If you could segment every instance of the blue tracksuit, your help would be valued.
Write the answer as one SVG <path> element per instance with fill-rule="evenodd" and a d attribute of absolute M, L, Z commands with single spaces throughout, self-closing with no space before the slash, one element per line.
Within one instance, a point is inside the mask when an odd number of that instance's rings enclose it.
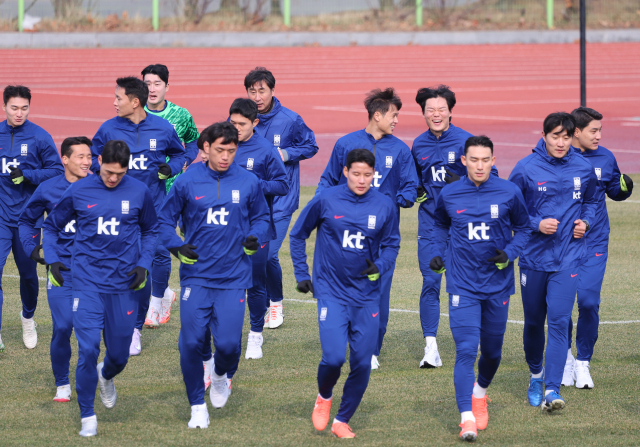
<path fill-rule="evenodd" d="M 166 196 L 165 181 L 158 178 L 158 169 L 159 165 L 166 162 L 171 168 L 171 176 L 181 172 L 185 162 L 186 152 L 184 147 L 173 126 L 167 120 L 148 112 L 146 118 L 137 125 L 125 118 L 115 117 L 102 124 L 93 139 L 92 155 L 93 153 L 92 172 L 99 170 L 98 157 L 102 152 L 104 145 L 111 140 L 122 140 L 126 142 L 131 152 L 128 175 L 146 184 L 150 191 L 157 214 Z M 162 245 L 158 244 L 153 263 L 153 267 L 150 272 L 151 278 L 141 295 L 152 295 L 158 297 L 163 297 L 170 276 L 171 264 L 170 254 Z M 142 329 L 149 304 L 149 299 L 141 299 L 137 316 L 136 328 Z"/>
<path fill-rule="evenodd" d="M 409 147 L 399 139 L 392 135 L 383 136 L 380 140 L 376 140 L 363 129 L 346 135 L 338 140 L 335 145 L 329 161 L 322 175 L 315 195 L 328 187 L 346 183 L 346 180 L 342 174 L 348 153 L 354 149 L 368 149 L 373 153 L 376 159 L 374 180 L 371 185 L 392 200 L 396 205 L 397 218 L 399 222 L 399 207 L 411 208 L 416 199 L 416 191 L 418 184 L 414 163 Z M 382 278 L 382 289 L 380 327 L 376 349 L 374 354 L 379 356 L 389 317 L 390 294 L 395 263 L 390 270 L 390 274 Z"/>
<path fill-rule="evenodd" d="M 51 137 L 45 130 L 29 121 L 15 128 L 8 125 L 6 120 L 0 123 L 0 161 L 2 170 L 0 174 L 0 193 L 3 197 L 0 201 L 0 277 L 9 254 L 13 250 L 14 259 L 20 275 L 20 292 L 22 303 L 22 315 L 26 318 L 32 318 L 36 309 L 39 287 L 36 267 L 36 263 L 30 259 L 31 252 L 25 252 L 18 236 L 18 217 L 38 185 L 51 178 L 63 173 L 63 168 L 55 145 Z M 10 178 L 11 168 L 21 168 L 25 180 L 20 185 L 15 185 Z M 41 220 L 35 227 L 37 231 L 33 234 L 37 246 L 40 242 Z M 0 282 L 0 330 L 2 315 L 3 294 Z"/>
<path fill-rule="evenodd" d="M 582 153 L 579 149 L 573 148 L 577 153 L 581 153 L 592 165 L 597 179 L 596 195 L 598 202 L 595 220 L 586 238 L 587 248 L 587 259 L 580 269 L 577 292 L 579 313 L 578 326 L 576 332 L 577 359 L 581 361 L 590 361 L 598 335 L 600 295 L 608 257 L 608 244 L 610 229 L 606 201 L 606 196 L 613 200 L 618 201 L 626 200 L 631 194 L 620 191 L 620 171 L 613 153 L 600 145 L 596 150 L 588 150 Z M 571 349 L 572 329 L 572 323 L 570 319 L 568 339 L 569 347 Z"/>
<path fill-rule="evenodd" d="M 282 282 L 282 273 L 278 253 L 288 230 L 292 215 L 299 208 L 300 184 L 300 161 L 312 158 L 319 150 L 313 133 L 298 114 L 284 107 L 277 98 L 273 96 L 273 106 L 268 113 L 258 115 L 259 122 L 255 129 L 255 133 L 266 139 L 275 148 L 281 151 L 284 161 L 289 190 L 286 195 L 273 197 L 273 217 L 277 235 L 271 242 L 268 249 L 267 274 L 267 296 L 269 300 L 276 302 L 282 301 L 283 297 Z"/>
<path fill-rule="evenodd" d="M 192 244 L 199 255 L 198 261 L 192 265 L 180 264 L 180 277 L 182 289 L 180 304 L 181 329 L 179 345 L 183 375 L 190 405 L 204 404 L 204 384 L 202 370 L 202 361 L 206 330 L 209 325 L 214 336 L 215 354 L 215 374 L 233 376 L 240 356 L 245 294 L 244 290 L 252 287 L 252 262 L 244 252 L 241 243 L 250 235 L 256 236 L 259 243 L 264 244 L 269 238 L 269 210 L 258 178 L 233 162 L 226 172 L 213 171 L 207 164 L 196 164 L 176 179 L 162 208 L 159 217 L 162 243 L 169 248 L 179 247 L 185 244 Z M 180 217 L 185 226 L 185 238 L 184 242 L 176 235 L 175 226 Z"/>
<path fill-rule="evenodd" d="M 480 341 L 481 355 L 478 365 L 478 383 L 485 388 L 489 386 L 500 364 L 503 339 L 507 321 L 509 297 L 515 293 L 514 282 L 514 262 L 528 241 L 532 230 L 524 199 L 518 187 L 508 181 L 492 176 L 478 187 L 465 175 L 461 180 L 444 187 L 438 196 L 431 233 L 428 238 L 433 241 L 433 256 L 439 256 L 446 260 L 447 291 L 450 295 L 449 315 L 451 328 L 456 347 L 456 362 L 454 370 L 454 381 L 459 412 L 472 411 L 471 399 L 474 381 L 474 367 Z M 496 249 L 503 250 L 508 256 L 510 265 L 501 270 L 487 260 L 496 255 Z"/>
<path fill-rule="evenodd" d="M 72 276 L 73 302 L 72 306 L 73 324 L 79 348 L 79 356 L 76 374 L 76 389 L 82 418 L 94 415 L 93 405 L 98 381 L 96 366 L 100 351 L 101 331 L 107 348 L 102 373 L 104 378 L 110 379 L 121 372 L 127 364 L 140 293 L 129 289 L 135 277 L 126 275 L 138 266 L 147 270 L 151 268 L 155 245 L 158 236 L 157 219 L 152 197 L 147 187 L 141 182 L 126 175 L 114 189 L 106 187 L 99 175 L 92 175 L 68 187 L 44 223 L 44 255 L 47 263 L 69 262 L 64 243 L 59 243 L 59 235 L 75 219 L 75 237 L 70 265 L 65 264 Z"/>
<path fill-rule="evenodd" d="M 344 387 L 340 408 L 336 418 L 342 422 L 348 422 L 355 412 L 368 385 L 371 367 L 371 357 L 376 347 L 376 337 L 379 329 L 380 303 L 382 292 L 382 277 L 391 274 L 399 250 L 400 240 L 396 206 L 391 200 L 372 188 L 365 195 L 357 196 L 345 184 L 323 190 L 313 198 L 302 211 L 290 234 L 291 255 L 294 266 L 295 277 L 298 282 L 311 279 L 305 250 L 306 242 L 313 230 L 317 229 L 313 268 L 314 297 L 318 300 L 319 330 L 323 354 L 318 371 L 319 394 L 326 399 L 330 398 L 344 362 L 347 343 L 350 350 L 350 372 Z M 360 273 L 367 268 L 367 258 L 375 263 L 380 273 L 380 279 L 373 281 Z"/>
<path fill-rule="evenodd" d="M 434 273 L 429 267 L 430 260 L 434 257 L 434 242 L 430 236 L 433 223 L 436 203 L 441 190 L 446 184 L 444 179 L 448 170 L 462 177 L 467 173 L 466 168 L 461 161 L 464 151 L 465 141 L 473 135 L 451 124 L 449 128 L 438 138 L 428 130 L 415 139 L 413 145 L 411 153 L 415 163 L 420 184 L 425 188 L 427 200 L 420 204 L 419 211 L 418 246 L 418 257 L 420 268 L 423 278 L 423 284 L 420 299 L 420 314 L 423 336 L 436 336 L 439 324 L 440 310 L 440 302 L 441 274 Z M 497 169 L 493 166 L 491 174 L 498 176 Z"/>
<path fill-rule="evenodd" d="M 72 298 L 72 285 L 71 272 L 62 272 L 65 283 L 60 287 L 53 287 L 51 283 L 47 280 L 47 293 L 49 305 L 52 314 L 53 330 L 50 348 L 50 354 L 56 386 L 69 385 L 69 366 L 71 354 L 70 338 L 73 329 Z M 40 184 L 21 213 L 18 225 L 20 237 L 25 253 L 31 253 L 37 245 L 33 235 L 40 232 L 36 228 L 45 213 L 50 214 L 67 188 L 71 185 L 64 173 Z M 75 237 L 75 221 L 71 219 L 57 235 L 57 243 L 61 261 L 66 267 L 71 265 L 72 250 Z"/>
<path fill-rule="evenodd" d="M 547 390 L 559 392 L 566 356 L 568 327 L 577 289 L 580 267 L 585 262 L 587 253 L 586 240 L 589 236 L 588 231 L 582 239 L 573 238 L 574 220 L 585 219 L 591 224 L 596 221 L 597 201 L 597 180 L 592 166 L 584 157 L 570 150 L 566 156 L 560 159 L 551 157 L 547 152 L 545 142 L 541 138 L 532 154 L 519 161 L 509 177 L 522 191 L 529 213 L 533 231 L 530 239 L 520 256 L 521 285 L 525 322 L 523 337 L 525 354 L 531 373 L 536 374 L 541 373 L 545 341 L 544 324 L 547 317 L 549 336 L 545 358 Z M 539 232 L 539 224 L 545 218 L 555 218 L 559 223 L 556 233 L 549 235 Z"/>

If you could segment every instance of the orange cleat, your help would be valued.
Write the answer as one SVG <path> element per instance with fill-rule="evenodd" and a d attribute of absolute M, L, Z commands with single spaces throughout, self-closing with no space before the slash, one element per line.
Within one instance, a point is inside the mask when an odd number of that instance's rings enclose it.
<path fill-rule="evenodd" d="M 487 406 L 487 396 L 481 398 L 476 398 L 472 395 L 472 410 L 473 414 L 476 419 L 477 430 L 483 430 L 487 428 L 489 418 Z"/>
<path fill-rule="evenodd" d="M 171 304 L 176 301 L 176 294 L 177 293 L 173 292 L 173 298 L 171 302 L 168 306 L 165 306 L 164 299 L 163 302 L 161 312 L 159 318 L 159 324 L 164 324 L 168 322 L 170 318 L 171 314 Z"/>
<path fill-rule="evenodd" d="M 341 439 L 348 438 L 355 438 L 356 436 L 351 429 L 347 423 L 338 422 L 334 422 L 332 425 L 331 432 L 334 436 Z"/>
<path fill-rule="evenodd" d="M 329 421 L 330 417 L 330 412 L 331 408 L 332 398 L 327 400 L 323 399 L 319 394 L 314 407 L 312 415 L 312 420 L 315 430 L 321 431 L 325 429 Z"/>
<path fill-rule="evenodd" d="M 460 436 L 463 440 L 471 442 L 475 441 L 477 437 L 477 429 L 476 422 L 471 420 L 467 420 L 459 425 L 462 429 L 460 433 Z"/>

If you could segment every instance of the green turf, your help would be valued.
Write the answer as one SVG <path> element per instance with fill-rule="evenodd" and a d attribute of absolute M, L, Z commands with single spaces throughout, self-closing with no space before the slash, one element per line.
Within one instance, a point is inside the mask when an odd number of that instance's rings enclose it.
<path fill-rule="evenodd" d="M 54 403 L 55 386 L 48 355 L 52 325 L 44 287 L 40 287 L 41 300 L 35 318 L 38 324 L 39 342 L 35 350 L 27 350 L 22 343 L 19 310 L 18 279 L 4 277 L 4 312 L 2 336 L 7 348 L 0 356 L 0 445 L 167 445 L 292 446 L 323 445 L 334 442 L 328 431 L 316 433 L 309 419 L 317 392 L 316 371 L 321 356 L 315 303 L 285 302 L 286 323 L 278 330 L 265 330 L 264 359 L 247 361 L 242 357 L 229 402 L 223 410 L 209 408 L 211 424 L 208 430 L 187 430 L 190 411 L 181 374 L 178 348 L 179 310 L 176 302 L 171 321 L 160 329 L 143 331 L 141 356 L 131 359 L 125 371 L 115 379 L 119 397 L 115 408 L 107 411 L 96 397 L 99 437 L 85 441 L 77 435 L 80 425 L 75 390 L 70 404 Z M 567 408 L 551 416 L 529 406 L 525 398 L 529 378 L 522 347 L 522 325 L 508 324 L 502 363 L 489 392 L 490 425 L 479 437 L 478 445 L 512 445 L 599 446 L 640 444 L 640 399 L 638 391 L 640 376 L 639 324 L 603 325 L 591 368 L 596 387 L 592 390 L 562 389 Z M 358 445 L 457 445 L 459 424 L 452 379 L 455 354 L 447 317 L 442 317 L 438 341 L 444 367 L 437 370 L 418 369 L 424 346 L 418 314 L 392 312 L 378 371 L 374 371 L 365 396 L 351 423 Z M 613 230 L 601 312 L 602 321 L 640 320 L 638 283 L 640 250 L 638 224 L 640 203 L 608 203 Z M 417 210 L 403 210 L 401 224 L 403 240 L 393 284 L 391 308 L 417 311 L 421 280 L 417 257 Z M 287 238 L 281 252 L 286 298 L 312 300 L 309 296 L 295 292 Z M 524 319 L 519 294 L 511 302 L 510 319 Z M 345 365 L 336 389 L 332 416 L 337 412 L 341 390 L 349 368 Z M 4 275 L 18 275 L 12 258 L 8 260 Z M 172 288 L 178 289 L 177 261 L 173 260 Z M 75 384 L 76 344 L 74 337 L 71 380 Z M 313 195 L 313 188 L 302 188 L 302 204 Z M 443 299 L 442 312 L 448 311 Z"/>

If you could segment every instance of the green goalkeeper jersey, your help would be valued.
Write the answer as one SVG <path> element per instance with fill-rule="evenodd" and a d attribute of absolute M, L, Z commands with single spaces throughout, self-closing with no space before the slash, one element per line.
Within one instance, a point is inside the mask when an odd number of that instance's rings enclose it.
<path fill-rule="evenodd" d="M 149 110 L 147 106 L 145 106 L 145 111 L 165 119 L 173 125 L 179 137 L 185 145 L 198 139 L 199 133 L 192 117 L 188 110 L 166 100 L 165 108 L 161 111 Z M 174 176 L 166 180 L 166 189 L 168 193 L 177 176 L 182 173 L 182 171 Z M 170 159 L 167 156 L 167 161 Z"/>

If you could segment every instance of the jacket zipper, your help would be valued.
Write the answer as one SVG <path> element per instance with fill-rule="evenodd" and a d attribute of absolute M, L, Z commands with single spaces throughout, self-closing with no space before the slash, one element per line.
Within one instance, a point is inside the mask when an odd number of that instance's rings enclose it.
<path fill-rule="evenodd" d="M 217 179 L 218 191 L 218 201 L 220 198 L 220 179 L 219 175 Z"/>
<path fill-rule="evenodd" d="M 12 130 L 11 135 L 12 135 L 11 140 L 10 151 L 12 151 L 14 136 L 14 132 L 15 128 L 12 127 Z"/>
<path fill-rule="evenodd" d="M 139 146 L 139 129 L 137 126 L 136 131 L 136 146 Z"/>

